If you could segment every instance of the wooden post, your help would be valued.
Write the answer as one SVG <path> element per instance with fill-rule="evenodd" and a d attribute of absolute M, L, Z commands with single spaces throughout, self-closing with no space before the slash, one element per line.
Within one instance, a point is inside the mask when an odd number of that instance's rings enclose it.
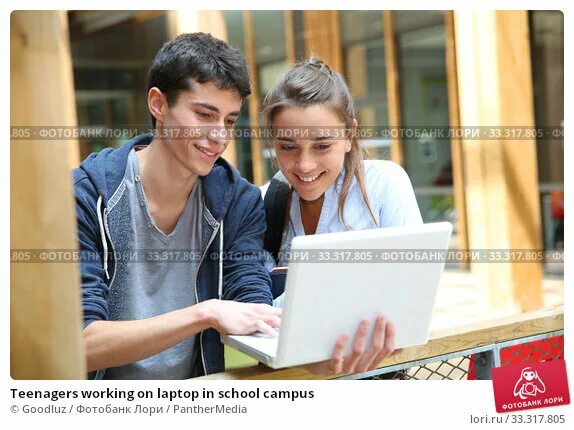
<path fill-rule="evenodd" d="M 389 126 L 392 128 L 401 127 L 401 122 L 400 93 L 398 66 L 396 40 L 394 28 L 393 11 L 383 11 L 383 27 L 386 73 Z M 391 144 L 391 159 L 396 163 L 404 166 L 404 151 L 401 137 L 397 135 L 392 137 Z"/>
<path fill-rule="evenodd" d="M 75 205 L 72 188 L 71 168 L 77 166 L 79 159 L 78 142 L 74 140 L 23 140 L 11 139 L 11 172 L 10 214 L 11 220 L 11 283 L 10 287 L 11 351 L 11 376 L 15 379 L 83 379 L 87 373 L 81 333 L 80 279 L 78 265 L 70 262 L 17 262 L 26 258 L 26 250 L 77 250 Z M 77 126 L 67 18 L 66 11 L 14 11 L 11 15 L 11 65 L 11 96 L 10 101 L 11 127 L 37 126 L 54 127 Z"/>
<path fill-rule="evenodd" d="M 249 115 L 251 128 L 258 130 L 260 126 L 259 113 L 260 115 L 259 90 L 259 84 L 256 63 L 253 16 L 250 11 L 244 11 L 245 52 L 252 83 L 252 92 L 248 100 Z M 263 141 L 262 137 L 254 137 L 251 142 L 251 148 L 253 172 L 253 181 L 255 185 L 259 186 L 263 184 L 265 175 L 263 160 Z"/>
<path fill-rule="evenodd" d="M 167 12 L 168 24 L 168 33 L 171 40 L 181 33 L 200 32 L 210 33 L 215 37 L 222 40 L 227 41 L 227 31 L 225 23 L 224 11 L 214 10 L 202 10 L 186 9 L 184 10 L 173 10 Z M 223 157 L 237 168 L 237 156 L 235 140 L 232 139 L 224 153 Z"/>
<path fill-rule="evenodd" d="M 176 10 L 168 11 L 168 33 L 171 40 L 181 33 L 200 32 L 211 33 L 213 36 L 222 40 L 227 41 L 227 32 L 225 24 L 224 11 L 214 10 L 205 10 L 185 9 L 183 10 Z"/>
<path fill-rule="evenodd" d="M 465 188 L 463 151 L 461 139 L 455 135 L 450 140 L 452 169 L 453 173 L 454 204 L 457 216 L 456 223 L 456 227 L 458 239 L 459 249 L 464 250 L 468 249 L 468 243 Z M 445 25 L 446 53 L 447 84 L 449 112 L 449 123 L 450 127 L 456 129 L 460 126 L 458 83 L 456 65 L 456 50 L 454 26 L 454 15 L 453 11 L 446 11 L 444 15 Z M 469 269 L 469 261 L 466 259 L 461 262 L 461 266 L 465 269 Z"/>
<path fill-rule="evenodd" d="M 460 122 L 462 126 L 485 126 L 497 131 L 501 127 L 534 127 L 533 99 L 527 11 L 458 11 L 454 12 L 457 68 L 459 86 Z M 515 139 L 511 138 L 497 140 L 474 138 L 462 139 L 469 245 L 474 249 L 524 251 L 541 249 L 541 227 L 536 152 L 536 141 L 532 138 Z M 538 309 L 542 303 L 542 262 L 523 262 L 512 260 L 504 263 L 473 263 L 472 267 L 486 300 L 492 307 L 512 311 L 528 311 Z"/>
<path fill-rule="evenodd" d="M 330 68 L 342 74 L 343 72 L 343 63 L 341 49 L 341 43 L 339 19 L 338 11 L 334 10 L 315 11 L 305 10 L 303 13 L 303 21 L 305 36 L 305 51 L 307 57 L 315 56 L 319 58 L 329 65 Z"/>
<path fill-rule="evenodd" d="M 297 60 L 296 57 L 295 40 L 294 17 L 292 9 L 284 11 L 285 34 L 286 48 L 287 60 L 289 65 L 295 64 Z"/>
<path fill-rule="evenodd" d="M 346 75 L 345 77 L 349 85 L 354 98 L 362 98 L 368 96 L 368 88 L 367 67 L 366 50 L 364 45 L 358 44 L 347 49 L 345 59 L 345 67 Z M 359 126 L 372 126 L 377 125 L 372 122 L 365 122 L 365 119 L 361 117 L 362 122 Z"/>

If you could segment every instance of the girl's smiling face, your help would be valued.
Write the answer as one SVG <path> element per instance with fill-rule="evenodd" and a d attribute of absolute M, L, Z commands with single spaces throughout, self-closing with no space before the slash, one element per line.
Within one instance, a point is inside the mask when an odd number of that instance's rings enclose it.
<path fill-rule="evenodd" d="M 319 199 L 334 182 L 343 168 L 346 153 L 351 150 L 351 141 L 345 137 L 345 125 L 331 109 L 321 104 L 304 107 L 285 107 L 275 114 L 272 123 L 274 134 L 273 145 L 281 171 L 303 200 L 312 201 Z"/>

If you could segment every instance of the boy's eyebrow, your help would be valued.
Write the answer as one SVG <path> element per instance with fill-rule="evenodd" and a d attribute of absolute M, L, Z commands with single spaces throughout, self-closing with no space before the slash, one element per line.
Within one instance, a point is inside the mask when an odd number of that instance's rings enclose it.
<path fill-rule="evenodd" d="M 200 106 L 217 113 L 220 113 L 220 110 L 215 106 L 209 103 L 205 102 L 193 102 L 192 105 L 196 106 Z M 240 115 L 240 111 L 233 111 L 228 114 L 228 116 L 238 116 Z"/>
<path fill-rule="evenodd" d="M 277 140 L 293 143 L 295 143 L 295 140 L 291 138 L 278 136 L 279 137 L 276 137 Z"/>

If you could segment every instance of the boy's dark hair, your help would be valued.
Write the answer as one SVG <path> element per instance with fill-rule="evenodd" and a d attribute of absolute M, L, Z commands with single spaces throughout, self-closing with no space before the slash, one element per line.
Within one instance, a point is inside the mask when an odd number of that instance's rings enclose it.
<path fill-rule="evenodd" d="M 183 90 L 192 90 L 193 81 L 201 83 L 212 82 L 220 89 L 225 90 L 231 89 L 236 91 L 243 100 L 251 93 L 248 69 L 246 62 L 238 50 L 209 34 L 198 32 L 181 34 L 171 41 L 164 44 L 153 60 L 148 77 L 148 91 L 153 87 L 160 89 L 165 96 L 169 107 L 175 103 L 179 94 Z M 155 128 L 156 121 L 152 114 L 152 123 Z"/>

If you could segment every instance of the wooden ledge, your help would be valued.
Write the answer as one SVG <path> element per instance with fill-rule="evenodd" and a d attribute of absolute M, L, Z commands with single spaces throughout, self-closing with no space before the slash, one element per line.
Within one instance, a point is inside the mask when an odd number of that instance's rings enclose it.
<path fill-rule="evenodd" d="M 387 359 L 380 363 L 380 368 L 387 367 L 402 363 L 416 361 L 497 343 L 554 332 L 564 329 L 564 323 L 563 306 L 555 309 L 531 312 L 438 331 L 432 332 L 427 344 L 404 349 L 401 353 Z M 288 380 L 311 379 L 330 379 L 338 375 L 327 377 L 317 376 L 300 367 L 277 370 L 272 369 L 260 364 L 256 366 L 230 370 L 222 373 L 205 376 L 197 379 L 227 379 L 270 380 L 283 379 Z"/>

